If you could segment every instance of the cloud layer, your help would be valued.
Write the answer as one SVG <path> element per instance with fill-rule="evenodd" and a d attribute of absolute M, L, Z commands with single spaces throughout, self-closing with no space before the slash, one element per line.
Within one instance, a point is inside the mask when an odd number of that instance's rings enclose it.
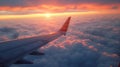
<path fill-rule="evenodd" d="M 45 52 L 45 55 L 43 56 L 26 56 L 25 59 L 29 60 L 34 62 L 36 64 L 30 65 L 26 65 L 28 64 L 22 65 L 12 65 L 11 67 L 53 67 L 110 67 L 111 64 L 114 67 L 115 67 L 119 64 L 116 63 L 120 62 L 120 57 L 119 59 L 120 53 L 120 41 L 119 43 L 120 37 L 119 39 L 120 33 L 120 26 L 119 22 L 120 20 L 119 15 L 77 15 L 78 16 L 73 16 L 71 22 L 69 30 L 67 34 L 67 36 L 63 36 L 56 40 L 43 47 L 39 50 Z M 56 27 L 57 28 L 59 28 L 62 24 L 61 20 L 65 20 L 65 17 L 54 17 L 50 19 L 42 19 L 44 18 L 38 19 L 28 19 L 30 20 L 25 19 L 4 21 L 0 21 L 0 32 L 4 32 L 5 33 L 7 32 L 13 34 L 16 32 L 19 33 L 19 37 L 29 36 L 43 34 L 55 31 L 57 31 Z M 6 39 L 11 39 L 8 37 L 15 37 L 7 34 L 4 34 Z M 4 27 L 8 26 L 7 27 L 7 28 Z"/>

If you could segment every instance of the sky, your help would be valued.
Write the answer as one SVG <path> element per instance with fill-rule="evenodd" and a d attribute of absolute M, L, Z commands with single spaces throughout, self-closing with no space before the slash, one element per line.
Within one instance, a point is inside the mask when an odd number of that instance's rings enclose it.
<path fill-rule="evenodd" d="M 56 41 L 51 43 L 47 46 L 43 48 L 45 55 L 46 56 L 35 58 L 32 55 L 32 58 L 26 57 L 30 59 L 35 61 L 32 61 L 39 64 L 34 64 L 27 67 L 74 67 L 97 67 L 97 66 L 94 66 L 96 62 L 96 65 L 98 64 L 98 67 L 104 67 L 108 67 L 108 63 L 109 64 L 113 62 L 112 60 L 117 61 L 115 60 L 119 61 L 120 60 L 116 57 L 119 52 L 119 48 L 120 46 L 117 46 L 120 42 L 119 43 L 120 37 L 119 39 L 120 29 L 120 4 L 120 0 L 0 0 L 0 41 L 2 41 L 19 38 L 20 37 L 31 36 L 40 34 L 44 34 L 52 32 L 57 31 L 62 24 L 65 19 L 70 15 L 72 16 L 70 27 L 68 31 L 67 36 L 61 38 Z M 107 13 L 111 14 L 114 13 L 116 14 L 115 15 L 110 15 L 102 14 L 101 13 Z M 91 14 L 89 15 L 78 15 L 79 14 Z M 99 13 L 101 14 L 93 15 L 93 13 Z M 57 17 L 52 17 L 53 15 L 57 15 Z M 25 67 L 28 65 L 23 65 L 25 66 L 19 66 L 21 67 Z M 74 16 L 74 14 L 77 14 L 77 16 Z M 46 17 L 41 17 L 43 15 Z M 16 19 L 18 18 L 23 18 L 21 19 Z M 63 16 L 58 16 L 58 15 L 62 15 Z M 35 17 L 40 17 L 41 18 L 37 18 Z M 118 15 L 116 15 L 117 13 L 119 13 Z M 105 65 L 103 66 L 100 65 Z"/>
<path fill-rule="evenodd" d="M 0 0 L 0 15 L 19 15 L 34 14 L 49 13 L 58 13 L 73 12 L 91 12 L 89 11 L 96 12 L 104 12 L 109 13 L 107 12 L 114 13 L 119 13 L 120 9 L 120 0 Z"/>

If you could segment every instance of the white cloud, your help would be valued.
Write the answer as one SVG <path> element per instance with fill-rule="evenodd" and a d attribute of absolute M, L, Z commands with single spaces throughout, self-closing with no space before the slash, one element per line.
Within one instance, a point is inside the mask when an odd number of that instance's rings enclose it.
<path fill-rule="evenodd" d="M 120 54 L 119 50 L 120 46 L 119 44 L 120 44 L 119 40 L 120 32 L 118 31 L 120 28 L 120 24 L 119 26 L 120 19 L 117 19 L 118 17 L 117 18 L 112 16 L 104 15 L 104 17 L 101 15 L 93 15 L 92 17 L 88 15 L 89 16 L 81 16 L 83 17 L 76 16 L 78 17 L 73 19 L 69 29 L 68 33 L 66 37 L 63 36 L 56 40 L 43 47 L 41 50 L 45 52 L 45 55 L 43 56 L 36 56 L 38 57 L 32 56 L 26 56 L 26 59 L 34 61 L 35 64 L 31 65 L 14 65 L 11 67 L 27 67 L 25 66 L 32 67 L 102 67 L 107 67 L 113 64 L 114 66 L 114 62 L 116 62 L 120 61 L 119 57 L 118 59 L 118 54 Z M 17 26 L 12 26 L 16 28 L 20 35 L 18 36 L 23 36 L 27 34 L 30 35 L 37 35 L 38 33 L 47 32 L 42 30 L 40 30 L 43 29 L 45 30 L 52 29 L 52 27 L 46 29 L 47 24 L 44 28 L 42 25 L 39 27 L 40 23 L 39 25 L 37 25 L 31 22 L 27 23 L 26 22 L 24 26 L 23 23 L 22 23 Z M 80 21 L 78 20 L 82 18 L 84 18 Z M 14 31 L 10 32 L 12 33 L 16 32 Z M 39 29 L 37 28 L 42 28 L 40 29 Z M 112 22 L 115 21 L 114 23 Z M 16 24 L 15 21 L 14 23 Z M 4 34 L 7 35 L 9 34 Z"/>

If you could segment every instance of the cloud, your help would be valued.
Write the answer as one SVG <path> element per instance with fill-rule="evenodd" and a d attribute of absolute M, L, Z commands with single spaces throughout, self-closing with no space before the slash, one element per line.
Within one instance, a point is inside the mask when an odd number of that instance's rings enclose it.
<path fill-rule="evenodd" d="M 63 36 L 59 38 L 45 46 L 41 49 L 39 50 L 44 51 L 45 55 L 43 56 L 27 56 L 24 58 L 31 61 L 31 60 L 36 64 L 28 65 L 27 64 L 21 65 L 14 65 L 10 67 L 108 67 L 111 65 L 115 65 L 115 67 L 117 67 L 117 62 L 119 62 L 120 61 L 119 57 L 120 51 L 120 44 L 119 40 L 120 32 L 119 33 L 120 27 L 119 21 L 120 21 L 118 14 L 116 18 L 116 15 L 80 15 L 82 16 L 77 15 L 79 16 L 74 16 L 72 20 L 68 31 L 66 36 Z M 56 31 L 55 30 L 54 28 L 58 28 L 60 25 L 58 24 L 62 24 L 61 21 L 62 19 L 59 17 L 55 17 L 51 19 L 53 20 L 49 20 L 50 23 L 48 23 L 47 24 L 48 20 L 46 22 L 45 19 L 41 18 L 41 20 L 35 20 L 29 19 L 29 21 L 26 19 L 20 21 L 20 20 L 12 22 L 13 24 L 8 26 L 11 26 L 11 28 L 15 27 L 19 33 L 19 37 L 21 37 L 27 35 L 38 35 L 38 33 L 47 33 L 52 30 Z M 58 22 L 58 23 L 55 22 L 59 21 Z M 8 25 L 8 23 L 5 24 Z M 45 30 L 47 31 L 42 31 Z M 8 22 L 10 22 L 9 20 Z M 3 29 L 2 31 L 4 31 Z M 7 33 L 6 35 L 8 35 Z M 5 38 L 4 36 L 3 38 Z M 19 23 L 16 23 L 17 22 Z M 46 25 L 43 25 L 44 24 Z M 48 27 L 49 26 L 51 27 Z M 41 30 L 42 29 L 44 30 Z"/>
<path fill-rule="evenodd" d="M 105 1 L 97 0 L 83 0 L 85 1 L 81 0 L 70 0 L 68 1 L 64 0 L 58 1 L 60 0 L 50 0 L 52 1 L 48 0 L 44 0 L 46 1 L 40 0 L 16 0 L 18 1 L 14 0 L 5 1 L 7 0 L 1 0 L 0 2 L 0 6 L 11 6 L 12 7 L 16 6 L 21 7 L 32 6 L 36 6 L 44 4 L 51 4 L 49 5 L 55 4 L 56 6 L 56 4 L 60 5 L 64 5 L 75 4 L 81 4 L 88 3 L 86 4 L 90 3 L 94 4 L 92 3 L 103 4 L 119 4 L 120 2 L 119 0 L 113 0 L 115 1 L 111 0 L 103 0 Z"/>
<path fill-rule="evenodd" d="M 115 19 L 110 20 L 111 15 L 108 19 L 108 17 L 104 15 L 107 18 L 103 20 L 103 17 L 98 16 L 96 19 L 94 15 L 94 18 L 90 19 L 87 15 L 88 18 L 81 16 L 83 17 L 79 17 L 81 18 L 85 18 L 79 21 L 81 22 L 78 21 L 79 19 L 78 17 L 76 22 L 74 19 L 74 24 L 70 27 L 68 35 L 65 40 L 63 39 L 61 39 L 65 37 L 61 37 L 61 38 L 56 40 L 56 41 L 51 43 L 43 48 L 46 54 L 42 59 L 36 59 L 34 62 L 40 64 L 37 67 L 41 66 L 46 67 L 53 67 L 55 65 L 57 67 L 76 67 L 110 67 L 108 66 L 112 65 L 116 67 L 119 64 L 114 64 L 114 62 L 119 62 L 119 47 L 120 49 L 119 43 L 120 43 L 118 38 L 113 38 L 119 36 L 120 32 L 115 33 L 114 27 L 115 28 L 117 28 L 117 32 L 119 28 L 119 24 L 118 24 L 120 20 L 114 17 L 111 17 Z M 119 20 L 114 23 L 111 23 L 116 20 Z M 44 63 L 48 63 L 47 65 Z M 92 21 L 90 21 L 91 19 Z M 32 66 L 34 67 L 34 65 Z M 61 47 L 62 46 L 64 47 Z M 48 49 L 45 49 L 46 48 Z"/>
<path fill-rule="evenodd" d="M 3 41 L 11 39 L 15 39 L 19 37 L 19 33 L 15 30 L 17 29 L 6 27 L 2 27 L 4 28 L 0 28 L 0 35 L 1 39 L 0 37 L 1 41 Z"/>
<path fill-rule="evenodd" d="M 16 0 L 18 1 L 14 0 L 10 0 L 8 1 L 4 0 L 0 0 L 0 10 L 2 11 L 7 11 L 12 12 L 10 11 L 14 12 L 10 14 L 25 14 L 34 13 L 38 13 L 49 12 L 47 11 L 52 12 L 64 12 L 79 11 L 92 11 L 96 10 L 94 11 L 105 10 L 119 10 L 120 6 L 119 8 L 120 1 L 118 0 L 103 0 L 105 1 L 101 0 L 83 0 L 85 1 L 81 0 L 68 0 L 70 1 L 66 0 L 44 0 L 46 1 L 42 0 Z M 6 13 L 8 12 L 4 12 Z"/>

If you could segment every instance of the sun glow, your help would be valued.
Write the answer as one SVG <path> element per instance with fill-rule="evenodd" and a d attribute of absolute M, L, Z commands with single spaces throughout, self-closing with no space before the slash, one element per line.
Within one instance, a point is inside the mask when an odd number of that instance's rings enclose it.
<path fill-rule="evenodd" d="M 68 16 L 69 14 L 69 16 L 81 14 L 99 14 L 99 12 L 91 11 L 87 12 L 70 12 L 56 13 L 45 13 L 37 14 L 33 14 L 19 15 L 0 15 L 0 20 L 5 19 L 13 19 L 26 18 L 32 18 L 43 17 L 50 18 L 54 16 Z"/>
<path fill-rule="evenodd" d="M 48 18 L 52 16 L 51 15 L 50 13 L 46 13 L 45 16 L 46 17 Z"/>

